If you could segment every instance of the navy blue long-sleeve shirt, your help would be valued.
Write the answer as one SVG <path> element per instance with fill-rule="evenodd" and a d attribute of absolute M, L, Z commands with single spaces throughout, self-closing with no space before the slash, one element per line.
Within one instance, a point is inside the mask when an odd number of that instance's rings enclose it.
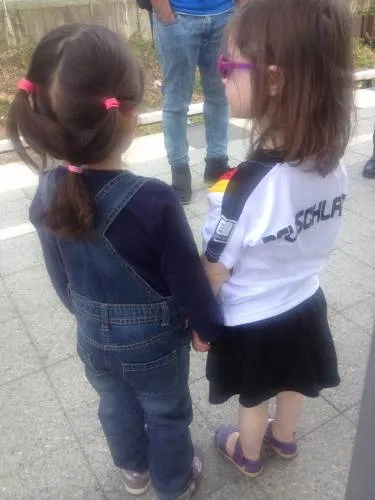
<path fill-rule="evenodd" d="M 204 340 L 213 341 L 219 336 L 222 319 L 221 313 L 204 272 L 194 240 L 184 212 L 173 190 L 161 181 L 150 179 L 139 190 L 117 217 L 107 231 L 106 236 L 116 250 L 154 290 L 164 297 L 172 296 L 191 324 Z M 68 280 L 57 243 L 56 237 L 48 231 L 42 230 L 39 234 L 48 272 L 58 295 L 66 307 L 70 308 L 68 293 Z M 85 174 L 88 187 L 94 196 L 110 180 L 117 175 L 118 171 L 102 171 L 92 170 Z M 42 216 L 46 207 L 42 203 L 41 194 L 38 187 L 30 209 L 30 219 L 37 228 L 42 224 Z M 57 182 L 66 172 L 63 167 L 58 167 L 55 173 Z"/>

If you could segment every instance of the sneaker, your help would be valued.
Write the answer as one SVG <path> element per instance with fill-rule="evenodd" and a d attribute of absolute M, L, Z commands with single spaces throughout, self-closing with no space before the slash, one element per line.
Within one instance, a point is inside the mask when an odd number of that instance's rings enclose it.
<path fill-rule="evenodd" d="M 124 470 L 122 471 L 123 475 L 124 481 L 126 491 L 130 494 L 136 496 L 144 494 L 149 488 L 151 483 L 150 476 L 148 471 L 141 473 Z"/>
<path fill-rule="evenodd" d="M 191 200 L 192 194 L 191 179 L 191 175 L 190 170 L 188 166 L 181 166 L 172 168 L 172 187 L 176 193 L 180 200 L 181 204 L 188 204 Z"/>
<path fill-rule="evenodd" d="M 367 178 L 371 178 L 375 179 L 375 158 L 371 158 L 373 159 L 368 160 L 364 167 L 363 174 L 363 176 Z"/>
<path fill-rule="evenodd" d="M 204 180 L 206 183 L 213 184 L 218 181 L 220 177 L 230 170 L 228 163 L 228 157 L 221 157 L 219 158 L 206 158 L 206 165 L 204 173 Z"/>

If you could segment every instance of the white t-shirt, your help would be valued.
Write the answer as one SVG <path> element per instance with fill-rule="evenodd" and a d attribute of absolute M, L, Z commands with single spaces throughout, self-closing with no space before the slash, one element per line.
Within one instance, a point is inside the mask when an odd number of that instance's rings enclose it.
<path fill-rule="evenodd" d="M 226 326 L 231 326 L 250 323 L 278 315 L 291 309 L 313 295 L 319 287 L 318 275 L 325 264 L 332 249 L 341 224 L 342 204 L 347 192 L 347 174 L 342 163 L 331 173 L 324 177 L 314 170 L 309 170 L 307 163 L 297 167 L 262 155 L 260 160 L 246 162 L 222 178 L 209 191 L 208 195 L 210 207 L 203 230 L 204 253 L 211 262 L 222 262 L 232 273 L 222 287 L 218 297 L 223 309 Z"/>

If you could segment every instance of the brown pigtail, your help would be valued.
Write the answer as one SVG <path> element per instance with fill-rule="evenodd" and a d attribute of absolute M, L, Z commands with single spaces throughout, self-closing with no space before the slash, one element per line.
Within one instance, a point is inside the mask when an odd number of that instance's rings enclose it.
<path fill-rule="evenodd" d="M 48 227 L 57 235 L 61 237 L 70 237 L 81 238 L 90 234 L 93 228 L 94 206 L 93 200 L 89 190 L 86 184 L 85 174 L 77 174 L 67 171 L 57 185 L 47 213 L 45 217 L 45 221 Z"/>

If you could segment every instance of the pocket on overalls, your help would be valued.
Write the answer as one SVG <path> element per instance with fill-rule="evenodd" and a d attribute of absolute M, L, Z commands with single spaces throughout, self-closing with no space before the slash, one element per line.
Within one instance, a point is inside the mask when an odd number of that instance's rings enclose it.
<path fill-rule="evenodd" d="M 135 391 L 144 394 L 150 394 L 154 395 L 161 394 L 167 394 L 179 385 L 179 364 L 177 350 L 153 361 L 141 363 L 122 363 L 123 378 L 133 387 Z"/>

